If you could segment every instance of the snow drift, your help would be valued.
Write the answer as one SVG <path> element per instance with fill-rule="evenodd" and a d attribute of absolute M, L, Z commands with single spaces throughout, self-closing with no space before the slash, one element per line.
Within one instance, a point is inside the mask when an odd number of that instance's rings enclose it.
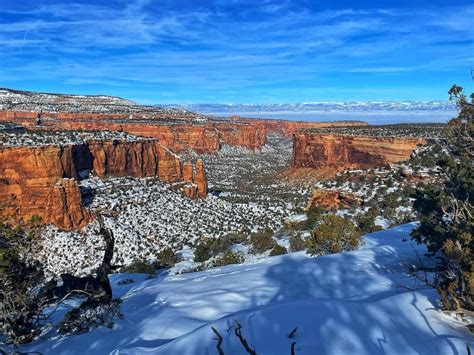
<path fill-rule="evenodd" d="M 236 320 L 242 325 L 242 333 L 259 354 L 289 354 L 291 342 L 296 341 L 296 354 L 465 354 L 467 342 L 472 346 L 473 338 L 464 325 L 440 312 L 436 291 L 417 282 L 406 273 L 409 267 L 419 265 L 418 254 L 423 256 L 424 248 L 413 243 L 408 236 L 415 224 L 409 224 L 365 236 L 363 245 L 360 250 L 314 258 L 310 258 L 303 252 L 263 259 L 251 264 L 235 265 L 194 273 L 179 275 L 162 274 L 153 279 L 145 279 L 145 275 L 111 275 L 115 297 L 122 297 L 124 320 L 118 320 L 112 329 L 102 327 L 82 335 L 61 338 L 50 332 L 41 340 L 22 349 L 52 354 L 138 354 L 142 353 L 165 354 L 216 354 L 216 340 L 210 326 L 216 327 L 224 339 L 222 346 L 226 354 L 245 354 L 233 332 L 228 330 Z M 135 283 L 124 285 L 118 283 L 125 278 L 133 278 Z M 294 337 L 290 340 L 287 335 L 298 326 Z M 431 262 L 424 257 L 423 263 Z"/>

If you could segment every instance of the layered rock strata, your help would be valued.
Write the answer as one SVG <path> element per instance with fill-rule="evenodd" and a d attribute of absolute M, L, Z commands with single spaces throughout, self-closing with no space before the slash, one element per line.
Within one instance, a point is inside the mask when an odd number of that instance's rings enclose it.
<path fill-rule="evenodd" d="M 183 188 L 187 196 L 191 198 L 205 198 L 207 195 L 207 180 L 205 174 L 203 162 L 199 159 L 196 163 L 195 169 L 193 169 L 193 165 L 189 162 L 183 163 L 183 179 L 186 184 L 185 184 Z"/>
<path fill-rule="evenodd" d="M 80 177 L 80 172 L 86 170 L 91 171 L 101 178 L 112 176 L 121 177 L 129 176 L 138 177 L 156 177 L 167 183 L 179 183 L 193 189 L 184 189 L 187 196 L 193 198 L 204 198 L 207 193 L 207 184 L 202 163 L 199 161 L 196 166 L 196 173 L 184 179 L 180 158 L 154 140 L 122 141 L 113 141 L 90 141 L 82 144 L 62 146 L 16 147 L 0 147 L 0 217 L 13 221 L 28 221 L 35 216 L 40 217 L 42 222 L 47 224 L 51 223 L 65 230 L 80 228 L 89 223 L 92 218 L 90 211 L 83 205 L 78 181 Z"/>
<path fill-rule="evenodd" d="M 335 171 L 339 171 L 347 169 L 365 169 L 406 160 L 410 157 L 414 149 L 419 145 L 427 144 L 424 139 L 408 138 L 394 138 L 367 136 L 351 136 L 327 134 L 321 134 L 310 132 L 299 132 L 294 135 L 294 139 L 292 161 L 292 168 L 329 168 Z"/>
<path fill-rule="evenodd" d="M 76 178 L 76 171 L 71 161 L 71 147 L 59 147 L 48 146 L 32 148 L 28 147 L 0 148 L 0 216 L 9 221 L 28 221 L 35 217 L 40 217 L 43 223 L 52 223 L 66 230 L 83 227 L 91 221 L 92 217 L 89 211 L 83 206 L 79 187 Z"/>
<path fill-rule="evenodd" d="M 268 133 L 274 133 L 289 137 L 299 130 L 304 129 L 330 127 L 368 125 L 363 122 L 298 122 L 278 120 L 268 120 L 248 119 L 237 117 L 225 120 L 216 120 L 206 119 L 189 122 L 184 122 L 165 116 L 156 117 L 136 114 L 132 115 L 116 114 L 64 113 L 12 112 L 2 111 L 0 115 L 0 121 L 13 122 L 32 129 L 58 129 L 94 131 L 98 130 L 119 131 L 145 137 L 159 139 L 161 144 L 175 152 L 179 152 L 187 150 L 192 150 L 198 153 L 214 153 L 218 151 L 222 144 L 244 147 L 257 150 L 266 144 Z"/>

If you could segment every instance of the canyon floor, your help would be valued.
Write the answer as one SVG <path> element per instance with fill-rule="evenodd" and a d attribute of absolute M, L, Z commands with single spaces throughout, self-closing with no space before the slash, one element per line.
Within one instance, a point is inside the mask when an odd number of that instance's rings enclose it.
<path fill-rule="evenodd" d="M 107 226 L 112 230 L 116 239 L 115 264 L 126 265 L 140 259 L 153 260 L 159 251 L 168 247 L 186 256 L 186 250 L 192 249 L 204 238 L 217 238 L 233 232 L 252 233 L 269 227 L 274 231 L 281 230 L 287 218 L 301 212 L 306 205 L 312 188 L 292 185 L 279 178 L 279 173 L 289 167 L 291 154 L 291 140 L 273 135 L 261 150 L 252 150 L 240 147 L 225 146 L 216 154 L 198 155 L 192 152 L 182 155 L 182 159 L 189 160 L 202 159 L 205 164 L 210 193 L 206 199 L 189 199 L 172 185 L 163 183 L 154 178 L 111 178 L 106 180 L 90 177 L 81 181 L 80 185 L 86 200 L 86 206 L 96 213 L 103 215 Z M 80 230 L 67 232 L 52 226 L 47 227 L 37 247 L 36 256 L 51 274 L 66 272 L 77 274 L 86 274 L 94 270 L 101 261 L 103 244 L 102 238 L 98 233 L 98 224 L 94 222 Z M 181 272 L 196 265 L 183 262 Z M 281 244 L 287 244 L 288 234 L 281 234 Z"/>
<path fill-rule="evenodd" d="M 216 240 L 236 233 L 241 235 L 240 240 L 231 242 L 229 246 L 233 251 L 241 253 L 244 261 L 251 261 L 268 256 L 270 251 L 254 252 L 248 240 L 249 235 L 270 228 L 274 242 L 288 250 L 290 238 L 299 235 L 303 237 L 309 233 L 305 223 L 307 217 L 304 210 L 307 206 L 314 188 L 321 190 L 324 196 L 331 191 L 352 196 L 360 202 L 352 206 L 341 207 L 336 203 L 331 206 L 341 216 L 345 216 L 357 223 L 371 208 L 375 209 L 375 226 L 385 229 L 395 225 L 416 219 L 412 206 L 411 189 L 421 181 L 430 181 L 437 176 L 437 165 L 429 165 L 432 147 L 420 148 L 409 161 L 369 170 L 349 170 L 327 180 L 314 183 L 292 183 L 284 174 L 289 170 L 292 144 L 290 140 L 277 135 L 270 135 L 266 145 L 260 151 L 239 147 L 225 146 L 216 154 L 197 154 L 191 151 L 181 154 L 183 160 L 203 159 L 209 184 L 209 195 L 204 199 L 190 199 L 184 196 L 179 186 L 164 183 L 154 178 L 110 178 L 103 180 L 84 172 L 80 173 L 87 177 L 79 182 L 87 207 L 95 214 L 102 214 L 107 227 L 113 232 L 116 239 L 114 265 L 126 266 L 141 260 L 155 260 L 161 250 L 169 248 L 178 254 L 178 266 L 171 272 L 180 273 L 212 267 L 212 260 L 203 263 L 194 261 L 194 252 L 197 246 L 207 239 Z M 47 226 L 41 237 L 33 247 L 34 258 L 43 264 L 49 276 L 66 272 L 78 275 L 85 275 L 94 271 L 102 260 L 103 240 L 96 220 L 78 231 L 63 231 L 53 226 Z M 413 168 L 418 171 L 416 176 L 411 176 Z"/>

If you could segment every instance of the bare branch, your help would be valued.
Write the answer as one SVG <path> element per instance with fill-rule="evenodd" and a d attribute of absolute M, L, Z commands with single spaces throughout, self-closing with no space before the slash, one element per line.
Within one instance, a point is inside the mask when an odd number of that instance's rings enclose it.
<path fill-rule="evenodd" d="M 292 355 L 296 355 L 296 342 L 292 342 L 291 346 L 291 350 L 290 354 Z"/>
<path fill-rule="evenodd" d="M 248 354 L 253 355 L 257 355 L 257 354 L 254 347 L 253 350 L 249 345 L 247 341 L 243 336 L 241 330 L 242 327 L 241 326 L 236 320 L 234 320 L 235 324 L 235 334 L 239 339 L 242 345 Z"/>
<path fill-rule="evenodd" d="M 222 346 L 222 343 L 223 339 L 219 332 L 212 326 L 211 327 L 212 331 L 213 331 L 217 338 L 217 343 L 216 347 L 219 354 L 220 355 L 224 355 L 224 352 L 221 346 Z"/>
<path fill-rule="evenodd" d="M 290 337 L 290 339 L 294 337 L 296 333 L 297 329 L 297 327 L 295 327 L 290 333 L 288 336 L 289 339 Z"/>

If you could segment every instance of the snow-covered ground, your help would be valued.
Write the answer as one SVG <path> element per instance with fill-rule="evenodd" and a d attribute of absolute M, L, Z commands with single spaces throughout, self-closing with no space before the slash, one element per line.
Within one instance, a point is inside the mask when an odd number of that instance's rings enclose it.
<path fill-rule="evenodd" d="M 314 258 L 309 257 L 303 252 L 262 259 L 255 262 L 212 269 L 201 272 L 178 275 L 163 273 L 150 280 L 143 275 L 116 274 L 111 276 L 115 296 L 123 299 L 122 310 L 126 318 L 117 321 L 112 329 L 102 327 L 85 334 L 61 338 L 52 332 L 42 339 L 19 350 L 38 351 L 47 354 L 202 354 L 216 354 L 216 340 L 210 326 L 215 327 L 223 337 L 222 348 L 226 354 L 245 354 L 233 331 L 227 331 L 238 321 L 242 326 L 242 333 L 259 354 L 289 354 L 291 343 L 296 341 L 296 354 L 466 354 L 466 343 L 473 345 L 474 339 L 462 322 L 449 317 L 440 311 L 436 291 L 418 282 L 408 274 L 408 269 L 419 265 L 416 249 L 419 255 L 424 255 L 424 247 L 414 244 L 410 239 L 409 233 L 416 224 L 412 223 L 364 236 L 364 244 L 359 250 Z M 124 285 L 119 282 L 128 278 L 135 279 L 134 283 Z M 296 326 L 297 330 L 292 340 L 287 336 Z M 426 266 L 430 260 L 422 260 Z"/>
<path fill-rule="evenodd" d="M 268 134 L 266 145 L 260 150 L 253 150 L 242 147 L 223 145 L 218 154 L 207 154 L 199 155 L 193 152 L 181 154 L 182 160 L 194 160 L 198 158 L 203 160 L 211 192 L 228 201 L 242 203 L 254 202 L 290 204 L 294 207 L 305 207 L 310 196 L 312 186 L 298 187 L 293 186 L 279 178 L 279 174 L 291 165 L 292 147 L 292 140 L 273 134 Z"/>
<path fill-rule="evenodd" d="M 204 238 L 217 238 L 229 233 L 246 230 L 255 232 L 268 227 L 276 231 L 281 228 L 285 219 L 290 213 L 283 203 L 232 203 L 211 195 L 203 199 L 192 200 L 183 196 L 180 191 L 174 191 L 173 186 L 159 181 L 153 178 L 140 179 L 136 178 L 113 178 L 103 181 L 95 177 L 81 181 L 81 187 L 94 190 L 94 195 L 88 207 L 104 216 L 105 224 L 114 233 L 115 239 L 114 265 L 128 265 L 134 261 L 146 259 L 151 260 L 155 259 L 157 253 L 167 247 L 171 248 L 175 251 L 181 250 L 184 246 L 195 246 Z M 57 275 L 66 272 L 81 275 L 91 273 L 102 261 L 103 238 L 99 234 L 97 221 L 78 231 L 64 232 L 53 226 L 48 226 L 43 233 L 34 257 L 43 264 L 48 275 L 53 274 Z"/>

